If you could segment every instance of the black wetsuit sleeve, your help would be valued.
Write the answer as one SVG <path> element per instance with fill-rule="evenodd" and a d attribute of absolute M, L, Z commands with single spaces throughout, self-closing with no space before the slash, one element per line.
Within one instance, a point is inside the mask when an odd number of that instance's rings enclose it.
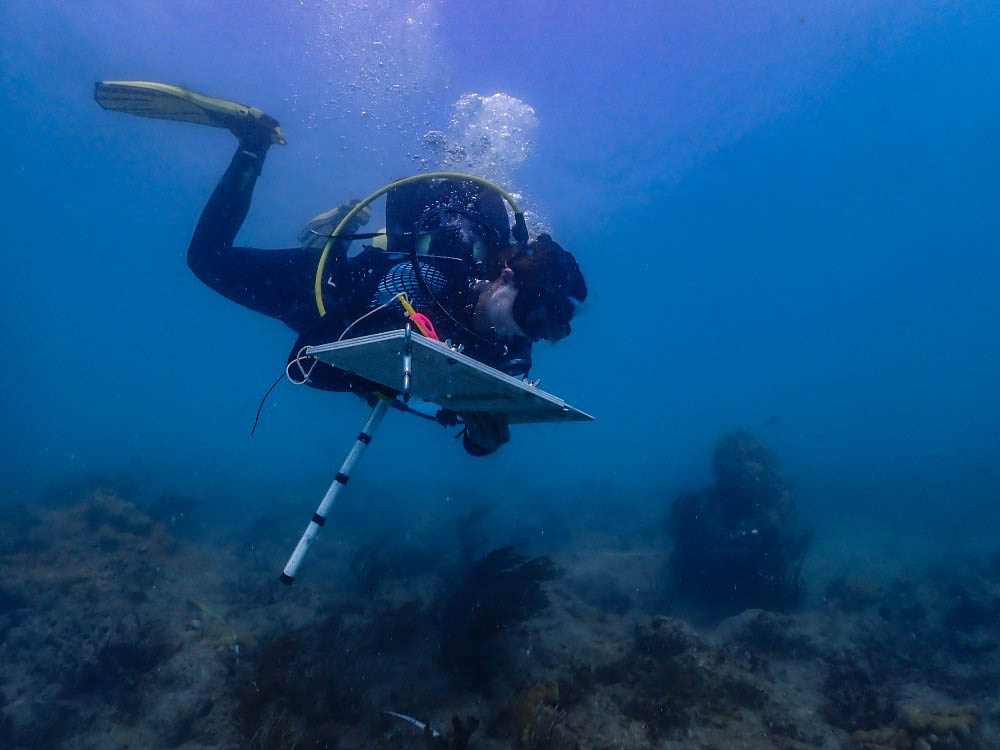
<path fill-rule="evenodd" d="M 240 146 L 202 212 L 188 250 L 187 262 L 194 274 L 209 287 L 231 300 L 262 314 L 279 319 L 298 332 L 312 328 L 319 319 L 314 299 L 314 276 L 321 250 L 298 248 L 275 250 L 263 250 L 233 246 L 234 240 L 248 213 L 254 186 L 261 171 L 263 155 Z"/>

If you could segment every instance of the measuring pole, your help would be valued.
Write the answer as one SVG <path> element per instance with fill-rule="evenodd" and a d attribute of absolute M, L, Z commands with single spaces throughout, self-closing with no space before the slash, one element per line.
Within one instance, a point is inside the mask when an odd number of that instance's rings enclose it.
<path fill-rule="evenodd" d="M 278 579 L 285 584 L 291 584 L 312 541 L 326 521 L 328 513 L 338 494 L 347 483 L 354 468 L 379 426 L 390 406 L 391 400 L 379 399 L 352 448 L 339 470 Z"/>

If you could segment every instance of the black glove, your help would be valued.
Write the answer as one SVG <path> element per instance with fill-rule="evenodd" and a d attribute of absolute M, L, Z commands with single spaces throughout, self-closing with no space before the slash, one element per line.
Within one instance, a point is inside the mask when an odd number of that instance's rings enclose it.
<path fill-rule="evenodd" d="M 360 202 L 355 199 L 346 204 L 342 204 L 338 208 L 327 211 L 312 218 L 299 233 L 298 238 L 303 247 L 311 247 L 321 249 L 326 245 L 328 238 L 334 229 L 351 209 Z M 372 213 L 369 206 L 366 206 L 356 214 L 341 233 L 348 235 L 356 233 L 359 229 L 370 221 Z"/>
<path fill-rule="evenodd" d="M 470 454 L 479 456 L 486 455 L 494 452 L 511 439 L 507 418 L 502 413 L 472 412 L 466 412 L 461 415 L 466 425 L 463 440 L 464 446 Z"/>

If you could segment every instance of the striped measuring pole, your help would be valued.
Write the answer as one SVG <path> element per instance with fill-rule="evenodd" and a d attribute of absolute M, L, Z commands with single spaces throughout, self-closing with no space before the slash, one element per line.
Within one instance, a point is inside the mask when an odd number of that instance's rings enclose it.
<path fill-rule="evenodd" d="M 328 513 L 342 488 L 346 485 L 355 466 L 374 435 L 391 404 L 391 400 L 380 399 L 372 411 L 355 443 L 330 486 L 305 531 L 300 539 L 279 578 L 284 584 L 291 584 L 312 541 L 326 521 Z"/>

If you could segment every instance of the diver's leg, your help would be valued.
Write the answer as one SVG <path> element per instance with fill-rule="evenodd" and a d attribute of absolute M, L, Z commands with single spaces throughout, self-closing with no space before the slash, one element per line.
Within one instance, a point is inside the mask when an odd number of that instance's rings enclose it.
<path fill-rule="evenodd" d="M 233 242 L 248 213 L 254 187 L 271 141 L 271 131 L 265 121 L 256 138 L 241 135 L 240 144 L 230 164 L 202 212 L 189 247 L 187 261 L 194 274 L 211 288 L 231 300 L 258 312 L 280 320 L 299 333 L 312 330 L 320 320 L 314 293 L 315 272 L 324 246 L 317 244 L 304 248 L 264 250 L 233 246 Z M 358 259 L 352 259 L 329 271 L 330 277 L 344 277 L 340 292 L 346 291 L 353 274 L 347 266 L 365 265 L 363 253 Z M 327 220 L 336 225 L 357 201 L 328 213 Z M 345 227 L 346 233 L 354 233 L 369 214 L 361 212 Z M 349 240 L 336 243 L 334 257 L 344 259 L 350 244 Z"/>
<path fill-rule="evenodd" d="M 255 184 L 260 174 L 266 150 L 259 151 L 247 148 L 241 143 L 202 212 L 189 246 L 187 260 L 189 266 L 198 278 L 212 288 L 225 294 L 232 257 L 233 242 L 248 213 Z"/>
<path fill-rule="evenodd" d="M 321 250 L 296 248 L 276 250 L 263 250 L 233 246 L 233 242 L 248 213 L 255 184 L 260 173 L 269 142 L 254 142 L 243 139 L 229 166 L 208 201 L 198 222 L 188 250 L 187 259 L 188 265 L 198 278 L 211 288 L 231 300 L 258 312 L 281 320 L 297 331 L 301 331 L 315 324 L 318 314 L 313 296 L 313 280 Z"/>
<path fill-rule="evenodd" d="M 231 248 L 234 240 L 248 213 L 254 188 L 268 150 L 272 142 L 272 119 L 264 115 L 264 119 L 244 118 L 233 125 L 233 133 L 238 136 L 239 144 L 230 164 L 202 212 L 189 247 L 188 264 L 199 277 L 214 289 L 224 274 L 212 272 L 224 270 L 226 251 Z"/>

